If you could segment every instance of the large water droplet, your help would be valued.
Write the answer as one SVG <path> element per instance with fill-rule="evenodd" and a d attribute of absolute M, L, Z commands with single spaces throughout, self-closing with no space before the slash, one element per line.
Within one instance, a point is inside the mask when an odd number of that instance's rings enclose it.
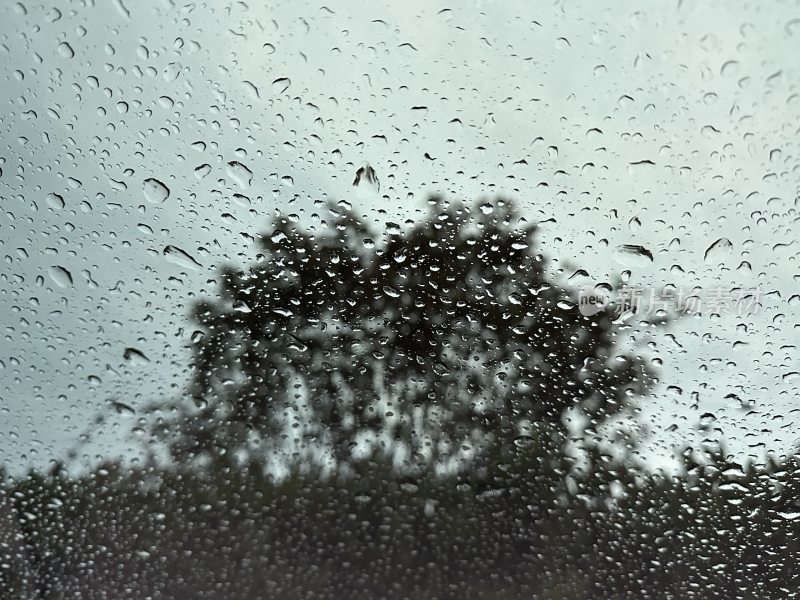
<path fill-rule="evenodd" d="M 778 512 L 777 515 L 786 520 L 790 520 L 792 521 L 800 519 L 800 511 L 788 511 L 784 512 Z"/>
<path fill-rule="evenodd" d="M 194 174 L 198 179 L 202 179 L 206 177 L 211 171 L 211 167 L 208 163 L 204 163 L 194 169 Z"/>
<path fill-rule="evenodd" d="M 167 260 L 172 263 L 188 269 L 199 270 L 202 266 L 201 264 L 185 251 L 173 245 L 169 245 L 164 248 L 163 253 Z"/>
<path fill-rule="evenodd" d="M 167 82 L 171 82 L 175 80 L 180 74 L 183 68 L 181 64 L 176 62 L 170 62 L 166 67 L 163 72 L 163 77 Z"/>
<path fill-rule="evenodd" d="M 122 0 L 114 0 L 115 7 L 121 16 L 123 16 L 126 20 L 130 20 L 131 15 L 129 9 L 125 5 Z"/>
<path fill-rule="evenodd" d="M 70 59 L 74 57 L 75 53 L 73 49 L 70 44 L 66 42 L 63 42 L 59 44 L 57 49 L 58 53 L 61 57 Z"/>
<path fill-rule="evenodd" d="M 131 416 L 135 415 L 135 409 L 129 405 L 123 402 L 119 401 L 112 401 L 111 404 L 112 409 L 118 414 L 122 416 Z"/>
<path fill-rule="evenodd" d="M 272 84 L 272 89 L 274 93 L 279 94 L 285 92 L 291 84 L 291 79 L 283 77 L 285 78 L 279 78 L 274 80 Z"/>
<path fill-rule="evenodd" d="M 58 209 L 62 209 L 65 207 L 65 203 L 64 198 L 60 194 L 54 193 L 48 193 L 45 199 L 47 203 L 51 208 Z"/>
<path fill-rule="evenodd" d="M 357 196 L 363 199 L 377 196 L 380 190 L 380 183 L 374 169 L 366 162 L 364 166 L 360 167 L 357 171 L 352 185 L 357 189 Z"/>
<path fill-rule="evenodd" d="M 150 362 L 149 358 L 142 352 L 135 348 L 129 347 L 124 349 L 123 356 L 124 360 L 125 360 L 133 365 L 138 366 L 146 364 Z"/>
<path fill-rule="evenodd" d="M 707 248 L 704 254 L 704 260 L 707 262 L 719 261 L 724 259 L 732 252 L 733 246 L 732 242 L 727 238 L 720 238 Z"/>
<path fill-rule="evenodd" d="M 249 188 L 252 180 L 253 174 L 249 168 L 237 161 L 231 161 L 227 163 L 227 173 L 241 188 Z"/>
<path fill-rule="evenodd" d="M 69 270 L 61 266 L 56 265 L 49 268 L 48 273 L 53 282 L 60 287 L 65 288 L 69 287 L 73 285 L 73 278 Z"/>
<path fill-rule="evenodd" d="M 149 178 L 143 181 L 143 190 L 146 200 L 155 204 L 163 203 L 170 196 L 170 191 L 168 187 L 160 181 L 154 178 Z"/>
<path fill-rule="evenodd" d="M 653 262 L 653 256 L 650 250 L 640 245 L 624 244 L 617 247 L 613 256 L 616 261 L 626 266 L 642 266 Z"/>

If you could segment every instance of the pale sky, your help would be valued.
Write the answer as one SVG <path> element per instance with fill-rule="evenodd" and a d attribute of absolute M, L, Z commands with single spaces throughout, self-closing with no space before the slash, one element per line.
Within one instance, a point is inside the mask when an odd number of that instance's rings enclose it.
<path fill-rule="evenodd" d="M 590 272 L 579 284 L 610 281 L 629 267 L 631 285 L 762 290 L 756 315 L 699 315 L 654 338 L 633 321 L 629 342 L 662 359 L 662 388 L 640 402 L 656 462 L 677 444 L 698 442 L 700 415 L 711 413 L 736 453 L 785 452 L 795 443 L 800 417 L 800 292 L 799 245 L 800 2 L 765 2 L 471 2 L 271 3 L 89 0 L 82 2 L 0 4 L 0 254 L 0 323 L 0 457 L 11 468 L 61 458 L 99 412 L 109 417 L 91 452 L 114 453 L 137 417 L 116 413 L 108 401 L 116 398 L 135 408 L 181 394 L 192 328 L 185 316 L 194 298 L 213 294 L 217 266 L 230 261 L 245 266 L 256 255 L 253 241 L 276 211 L 298 214 L 301 222 L 313 223 L 314 199 L 348 199 L 375 221 L 417 219 L 429 192 L 467 200 L 500 194 L 517 200 L 529 220 L 542 221 L 541 249 L 571 274 L 573 264 Z M 360 197 L 352 187 L 355 171 L 367 161 L 381 179 L 380 193 Z M 616 249 L 625 243 L 647 247 L 654 260 L 624 265 Z"/>

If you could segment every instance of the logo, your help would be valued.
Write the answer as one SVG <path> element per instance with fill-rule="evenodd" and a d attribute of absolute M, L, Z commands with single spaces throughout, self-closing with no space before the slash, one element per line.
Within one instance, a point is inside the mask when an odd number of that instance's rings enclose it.
<path fill-rule="evenodd" d="M 604 292 L 595 288 L 594 286 L 585 286 L 579 290 L 578 299 L 578 307 L 581 314 L 585 316 L 592 316 L 604 310 L 611 302 L 609 296 Z"/>

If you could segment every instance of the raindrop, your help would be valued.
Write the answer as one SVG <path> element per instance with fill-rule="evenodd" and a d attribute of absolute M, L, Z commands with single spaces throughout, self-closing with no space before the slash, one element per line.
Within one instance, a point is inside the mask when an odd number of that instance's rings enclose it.
<path fill-rule="evenodd" d="M 48 193 L 45 198 L 47 203 L 51 208 L 58 209 L 62 209 L 65 207 L 65 203 L 64 198 L 60 194 L 54 193 Z"/>
<path fill-rule="evenodd" d="M 206 177 L 211 171 L 211 166 L 207 163 L 199 166 L 194 169 L 194 174 L 198 179 L 202 179 Z"/>
<path fill-rule="evenodd" d="M 251 205 L 251 200 L 248 196 L 234 192 L 233 197 L 233 201 L 238 205 L 243 207 L 247 207 Z"/>
<path fill-rule="evenodd" d="M 142 352 L 135 348 L 129 347 L 124 349 L 123 355 L 123 359 L 133 365 L 142 365 L 150 362 L 149 358 Z"/>
<path fill-rule="evenodd" d="M 170 191 L 165 184 L 154 178 L 149 178 L 143 181 L 143 189 L 145 197 L 150 203 L 158 204 L 163 202 L 170 196 Z"/>
<path fill-rule="evenodd" d="M 653 262 L 653 256 L 650 250 L 640 245 L 624 244 L 617 247 L 613 255 L 615 260 L 625 266 L 642 266 Z"/>
<path fill-rule="evenodd" d="M 121 16 L 123 16 L 126 20 L 130 20 L 131 15 L 129 9 L 125 5 L 122 0 L 114 0 L 115 7 Z"/>
<path fill-rule="evenodd" d="M 175 62 L 170 62 L 166 67 L 163 72 L 163 77 L 166 82 L 171 82 L 178 78 L 182 70 L 182 64 Z"/>
<path fill-rule="evenodd" d="M 644 159 L 638 161 L 630 162 L 629 164 L 628 171 L 631 173 L 644 172 L 648 172 L 651 168 L 655 166 L 655 162 L 649 159 Z"/>
<path fill-rule="evenodd" d="M 131 416 L 135 415 L 135 409 L 129 405 L 123 402 L 119 401 L 112 401 L 111 406 L 116 413 L 123 416 Z"/>
<path fill-rule="evenodd" d="M 198 270 L 203 267 L 198 261 L 185 251 L 173 245 L 168 245 L 163 249 L 163 254 L 169 262 L 188 269 Z"/>
<path fill-rule="evenodd" d="M 231 161 L 227 163 L 227 173 L 241 188 L 249 188 L 252 180 L 253 174 L 249 168 L 237 161 Z"/>
<path fill-rule="evenodd" d="M 62 18 L 62 14 L 60 10 L 54 7 L 50 8 L 45 16 L 48 22 L 52 23 L 57 21 Z"/>
<path fill-rule="evenodd" d="M 73 285 L 73 277 L 69 270 L 61 266 L 56 265 L 49 268 L 48 273 L 53 282 L 60 287 L 65 288 L 69 287 Z"/>
<path fill-rule="evenodd" d="M 272 88 L 274 93 L 279 94 L 283 93 L 290 87 L 291 83 L 290 79 L 285 77 L 276 79 L 272 83 Z"/>
<path fill-rule="evenodd" d="M 75 54 L 73 49 L 70 44 L 66 42 L 63 42 L 58 45 L 58 53 L 61 57 L 69 59 L 73 58 Z"/>
<path fill-rule="evenodd" d="M 519 448 L 528 448 L 534 446 L 536 441 L 535 438 L 529 435 L 518 435 L 514 440 L 514 444 Z"/>
<path fill-rule="evenodd" d="M 740 63 L 734 60 L 730 60 L 725 62 L 722 66 L 720 70 L 720 74 L 725 77 L 730 77 L 735 75 L 739 72 Z"/>
<path fill-rule="evenodd" d="M 725 238 L 720 238 L 707 248 L 704 254 L 704 260 L 708 262 L 720 260 L 730 254 L 733 248 L 733 245 L 729 239 Z"/>
<path fill-rule="evenodd" d="M 792 520 L 792 521 L 800 519 L 800 511 L 788 511 L 784 512 L 778 512 L 777 515 L 786 520 Z"/>
<path fill-rule="evenodd" d="M 378 194 L 380 190 L 380 183 L 374 170 L 367 162 L 365 165 L 359 168 L 356 173 L 355 178 L 352 185 L 357 189 L 357 195 L 364 197 L 374 196 Z"/>
<path fill-rule="evenodd" d="M 256 85 L 251 82 L 246 80 L 243 83 L 245 87 L 251 95 L 256 99 L 260 99 L 259 91 Z"/>

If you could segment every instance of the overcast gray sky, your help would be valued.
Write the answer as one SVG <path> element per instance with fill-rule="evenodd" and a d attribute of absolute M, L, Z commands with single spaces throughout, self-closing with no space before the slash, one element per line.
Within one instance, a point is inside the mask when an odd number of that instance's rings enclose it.
<path fill-rule="evenodd" d="M 228 261 L 246 265 L 255 255 L 253 239 L 276 211 L 290 212 L 311 224 L 317 199 L 348 199 L 376 221 L 414 219 L 432 191 L 463 199 L 502 194 L 518 200 L 528 220 L 543 221 L 541 248 L 571 275 L 573 264 L 589 271 L 580 284 L 608 281 L 630 268 L 632 285 L 711 290 L 761 289 L 757 314 L 698 315 L 673 327 L 670 336 L 651 337 L 634 320 L 627 343 L 637 347 L 654 340 L 650 355 L 662 358 L 662 387 L 642 402 L 641 420 L 651 429 L 653 456 L 668 455 L 675 444 L 701 440 L 700 416 L 710 412 L 737 452 L 787 451 L 796 441 L 800 379 L 800 280 L 798 236 L 800 77 L 800 2 L 497 2 L 266 3 L 107 0 L 54 2 L 3 2 L 0 6 L 0 149 L 1 245 L 0 460 L 13 467 L 61 458 L 99 411 L 110 417 L 91 451 L 113 453 L 137 416 L 118 415 L 107 402 L 117 398 L 137 409 L 156 399 L 177 397 L 187 376 L 188 307 L 196 297 L 213 294 L 217 266 Z M 382 182 L 378 195 L 352 189 L 355 171 L 368 161 Z M 647 247 L 654 260 L 628 262 L 617 248 L 625 243 Z"/>

